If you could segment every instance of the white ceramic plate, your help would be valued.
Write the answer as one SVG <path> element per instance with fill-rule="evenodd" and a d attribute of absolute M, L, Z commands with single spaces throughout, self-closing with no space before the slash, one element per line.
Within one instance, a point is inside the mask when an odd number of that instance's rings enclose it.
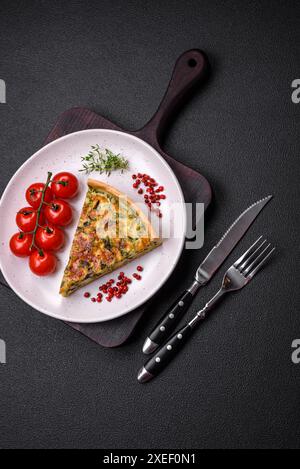
<path fill-rule="evenodd" d="M 186 229 L 186 214 L 183 195 L 177 179 L 165 160 L 149 145 L 138 138 L 122 132 L 98 129 L 77 132 L 61 138 L 47 145 L 32 156 L 22 165 L 10 181 L 3 194 L 0 203 L 0 233 L 1 247 L 0 266 L 5 279 L 16 293 L 27 303 L 37 310 L 48 315 L 65 321 L 87 323 L 106 321 L 121 316 L 140 306 L 159 290 L 174 269 L 182 251 Z M 90 177 L 103 180 L 126 194 L 134 201 L 140 203 L 144 199 L 132 187 L 131 175 L 137 172 L 148 173 L 164 186 L 167 199 L 163 201 L 161 208 L 163 215 L 160 223 L 173 227 L 176 213 L 176 234 L 164 240 L 163 245 L 137 260 L 130 263 L 122 269 L 129 275 L 135 272 L 138 263 L 144 267 L 141 281 L 133 281 L 127 294 L 120 299 L 115 299 L 111 302 L 94 303 L 83 297 L 84 290 L 96 294 L 99 285 L 112 277 L 117 278 L 118 270 L 79 290 L 67 298 L 63 298 L 58 292 L 64 269 L 67 262 L 71 245 L 86 192 L 86 175 L 77 171 L 81 166 L 81 156 L 87 154 L 91 146 L 96 144 L 121 154 L 129 160 L 130 170 L 124 173 L 114 172 L 109 176 L 92 173 Z M 47 277 L 38 277 L 31 273 L 28 266 L 28 260 L 15 257 L 10 253 L 9 242 L 11 235 L 18 231 L 15 222 L 15 214 L 21 208 L 28 205 L 24 196 L 26 188 L 33 182 L 45 182 L 48 170 L 54 173 L 62 171 L 72 171 L 80 180 L 79 196 L 69 201 L 74 209 L 74 222 L 66 229 L 67 241 L 65 247 L 58 253 L 59 263 L 55 273 Z M 176 203 L 176 209 L 171 209 L 171 203 Z M 143 209 L 146 213 L 146 206 L 142 204 Z"/>

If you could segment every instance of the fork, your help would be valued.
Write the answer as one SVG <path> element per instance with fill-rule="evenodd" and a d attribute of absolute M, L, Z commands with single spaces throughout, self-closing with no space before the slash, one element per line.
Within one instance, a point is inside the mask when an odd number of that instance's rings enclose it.
<path fill-rule="evenodd" d="M 168 340 L 140 370 L 138 374 L 138 381 L 142 383 L 146 382 L 157 376 L 182 348 L 192 334 L 194 330 L 206 317 L 216 303 L 227 293 L 241 289 L 248 284 L 263 265 L 275 249 L 261 236 L 226 272 L 223 279 L 221 288 L 201 310 L 197 312 L 194 318 L 186 324 L 172 336 Z"/>

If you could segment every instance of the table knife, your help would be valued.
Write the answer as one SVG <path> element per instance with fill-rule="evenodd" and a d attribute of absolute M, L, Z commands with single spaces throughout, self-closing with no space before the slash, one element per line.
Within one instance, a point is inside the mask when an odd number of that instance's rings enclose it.
<path fill-rule="evenodd" d="M 143 353 L 148 354 L 153 352 L 161 345 L 165 342 L 180 320 L 189 308 L 195 296 L 201 287 L 205 285 L 212 277 L 228 256 L 233 249 L 244 235 L 266 204 L 271 200 L 272 196 L 271 194 L 248 207 L 233 223 L 228 229 L 217 244 L 215 245 L 198 268 L 195 275 L 193 283 L 183 292 L 162 318 L 156 325 L 151 333 L 147 338 L 143 347 Z"/>

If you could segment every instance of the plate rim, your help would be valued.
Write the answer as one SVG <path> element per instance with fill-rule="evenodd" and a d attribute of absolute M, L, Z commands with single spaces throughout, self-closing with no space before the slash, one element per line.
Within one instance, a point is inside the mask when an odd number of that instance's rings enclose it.
<path fill-rule="evenodd" d="M 102 320 L 82 320 L 66 318 L 57 314 L 36 306 L 31 300 L 26 299 L 20 291 L 15 289 L 8 279 L 4 270 L 1 255 L 0 258 L 0 268 L 3 276 L 6 281 L 15 294 L 36 311 L 59 320 L 72 323 L 85 324 L 94 324 L 113 320 L 126 315 L 138 308 L 151 299 L 167 281 L 173 272 L 181 256 L 183 249 L 186 236 L 187 222 L 187 217 L 186 210 L 183 208 L 183 227 L 181 239 L 181 245 L 177 255 L 173 261 L 172 266 L 152 294 L 143 299 L 133 307 L 110 318 L 106 318 Z M 3 200 L 5 197 L 11 186 L 17 178 L 19 174 L 29 163 L 31 161 L 39 157 L 40 153 L 48 149 L 49 147 L 54 146 L 63 141 L 70 139 L 76 135 L 85 134 L 96 132 L 102 132 L 121 135 L 125 135 L 127 137 L 136 141 L 154 152 L 163 165 L 169 170 L 173 177 L 182 200 L 182 203 L 185 204 L 185 198 L 180 184 L 176 175 L 168 163 L 157 150 L 148 143 L 140 138 L 125 131 L 109 129 L 94 128 L 96 129 L 85 129 L 67 134 L 41 147 L 27 159 L 21 165 L 10 179 L 1 195 L 0 202 L 0 212 L 3 207 Z"/>

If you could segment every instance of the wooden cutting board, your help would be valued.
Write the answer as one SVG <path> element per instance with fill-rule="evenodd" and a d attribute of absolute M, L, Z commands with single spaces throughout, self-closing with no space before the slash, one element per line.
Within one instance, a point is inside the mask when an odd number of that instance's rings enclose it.
<path fill-rule="evenodd" d="M 160 144 L 163 134 L 171 120 L 173 120 L 177 111 L 187 98 L 196 85 L 202 84 L 206 80 L 209 64 L 205 55 L 201 50 L 194 49 L 185 52 L 177 59 L 168 88 L 156 113 L 146 125 L 137 131 L 127 131 L 110 121 L 86 108 L 73 108 L 60 115 L 54 127 L 49 134 L 44 144 L 46 144 L 67 134 L 86 129 L 100 128 L 117 130 L 129 133 L 138 137 L 150 144 L 164 157 L 176 175 L 183 190 L 186 202 L 201 202 L 208 206 L 211 200 L 211 188 L 206 179 L 199 173 L 177 161 L 165 153 Z M 126 315 L 111 321 L 94 324 L 80 324 L 68 323 L 70 327 L 74 328 L 97 343 L 107 347 L 114 347 L 119 346 L 127 340 L 149 305 L 148 302 Z"/>

